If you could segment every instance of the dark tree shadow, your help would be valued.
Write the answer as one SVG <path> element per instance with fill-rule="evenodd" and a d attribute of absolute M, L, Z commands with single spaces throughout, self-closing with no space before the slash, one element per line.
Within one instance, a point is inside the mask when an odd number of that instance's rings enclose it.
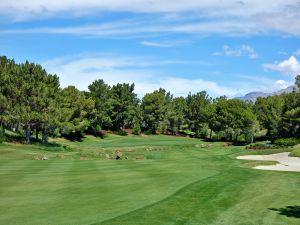
<path fill-rule="evenodd" d="M 61 147 L 62 145 L 58 143 L 54 142 L 49 142 L 45 143 L 41 143 L 41 145 L 48 147 Z"/>
<path fill-rule="evenodd" d="M 72 132 L 74 133 L 67 134 L 63 134 L 62 137 L 70 141 L 75 142 L 82 142 L 84 138 L 84 137 L 83 133 L 79 132 Z"/>
<path fill-rule="evenodd" d="M 86 133 L 85 134 L 94 136 L 95 137 L 103 139 L 107 136 L 107 132 L 101 130 L 101 131 L 92 130 L 88 130 L 84 132 Z"/>
<path fill-rule="evenodd" d="M 276 211 L 279 213 L 277 214 L 283 215 L 289 217 L 300 218 L 300 206 L 288 206 L 284 208 L 277 208 L 279 209 L 273 208 L 268 208 L 271 210 Z"/>

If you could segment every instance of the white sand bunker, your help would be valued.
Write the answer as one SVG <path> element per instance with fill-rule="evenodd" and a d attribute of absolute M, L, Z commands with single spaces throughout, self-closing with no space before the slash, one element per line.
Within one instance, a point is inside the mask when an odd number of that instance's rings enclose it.
<path fill-rule="evenodd" d="M 266 161 L 275 161 L 279 162 L 279 163 L 275 165 L 261 166 L 257 166 L 253 168 L 258 169 L 265 170 L 284 171 L 293 171 L 300 172 L 300 158 L 296 157 L 289 157 L 289 152 L 285 152 L 283 153 L 274 154 L 268 155 L 256 155 L 240 156 L 236 158 L 239 159 L 247 160 Z"/>

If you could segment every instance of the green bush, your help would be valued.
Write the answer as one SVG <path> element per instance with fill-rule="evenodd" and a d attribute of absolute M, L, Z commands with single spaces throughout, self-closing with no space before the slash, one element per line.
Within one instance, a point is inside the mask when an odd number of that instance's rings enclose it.
<path fill-rule="evenodd" d="M 63 145 L 63 149 L 67 151 L 73 151 L 73 149 L 68 145 Z"/>
<path fill-rule="evenodd" d="M 207 125 L 204 125 L 204 126 L 198 129 L 195 133 L 195 137 L 199 138 L 203 138 L 203 139 L 207 138 L 208 134 L 208 131 L 209 129 Z"/>
<path fill-rule="evenodd" d="M 162 122 L 161 122 L 158 127 L 157 129 L 160 134 L 165 134 L 167 130 L 167 124 Z M 152 132 L 152 134 L 155 134 L 155 132 Z"/>
<path fill-rule="evenodd" d="M 140 135 L 141 133 L 141 128 L 139 124 L 137 125 L 133 128 L 133 132 L 131 132 L 135 135 Z"/>
<path fill-rule="evenodd" d="M 195 134 L 196 133 L 190 130 L 181 130 L 180 132 L 185 135 L 194 136 Z"/>
<path fill-rule="evenodd" d="M 117 133 L 117 135 L 123 136 L 127 136 L 129 134 L 124 130 L 119 130 Z"/>
<path fill-rule="evenodd" d="M 278 146 L 271 145 L 259 143 L 255 143 L 257 144 L 253 144 L 245 147 L 247 148 L 245 149 L 252 150 L 258 150 L 273 149 L 278 149 Z"/>
<path fill-rule="evenodd" d="M 275 140 L 275 144 L 279 146 L 283 146 L 287 147 L 294 146 L 300 143 L 300 139 L 294 138 L 282 138 Z"/>
<path fill-rule="evenodd" d="M 3 143 L 5 140 L 5 131 L 1 126 L 0 128 L 0 143 Z"/>
<path fill-rule="evenodd" d="M 151 131 L 147 130 L 143 132 L 145 133 L 143 134 L 147 135 L 151 135 L 153 133 Z"/>

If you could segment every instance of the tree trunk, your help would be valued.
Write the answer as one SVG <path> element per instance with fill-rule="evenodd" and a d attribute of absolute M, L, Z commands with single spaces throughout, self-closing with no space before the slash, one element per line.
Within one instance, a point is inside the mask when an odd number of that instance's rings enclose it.
<path fill-rule="evenodd" d="M 37 142 L 39 138 L 39 136 L 38 138 L 39 132 L 38 127 L 36 127 L 36 137 L 35 138 Z"/>
<path fill-rule="evenodd" d="M 20 126 L 17 122 L 17 124 L 15 124 L 15 128 L 14 132 L 19 133 L 20 133 Z"/>
<path fill-rule="evenodd" d="M 238 136 L 240 135 L 236 135 L 236 137 L 235 142 L 238 143 Z"/>
<path fill-rule="evenodd" d="M 210 139 L 212 142 L 212 132 L 213 132 L 211 128 L 210 130 Z"/>
<path fill-rule="evenodd" d="M 26 142 L 28 144 L 30 144 L 30 125 L 27 125 L 25 130 Z"/>
<path fill-rule="evenodd" d="M 44 143 L 44 144 L 48 142 L 47 133 L 46 134 L 46 129 L 43 129 L 42 134 L 42 143 Z"/>

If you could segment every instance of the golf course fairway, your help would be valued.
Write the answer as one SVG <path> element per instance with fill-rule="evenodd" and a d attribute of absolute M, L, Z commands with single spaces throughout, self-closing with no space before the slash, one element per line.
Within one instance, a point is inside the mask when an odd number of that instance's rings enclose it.
<path fill-rule="evenodd" d="M 279 225 L 300 224 L 300 173 L 256 170 L 250 168 L 256 163 L 236 159 L 237 155 L 250 154 L 243 147 L 235 146 L 226 147 L 220 142 L 211 144 L 197 139 L 159 135 L 147 136 L 131 136 L 125 137 L 110 135 L 104 139 L 88 136 L 78 143 L 60 139 L 53 140 L 56 144 L 46 146 L 38 145 L 26 145 L 6 143 L 0 144 L 0 224 L 7 225 L 114 225 L 140 225 L 144 224 L 155 225 L 191 224 L 196 225 L 208 224 L 221 225 Z M 117 160 L 111 159 L 117 150 L 121 152 L 123 160 Z M 36 160 L 40 155 L 45 155 L 50 160 Z M 263 150 L 264 154 L 274 153 L 275 150 Z"/>

